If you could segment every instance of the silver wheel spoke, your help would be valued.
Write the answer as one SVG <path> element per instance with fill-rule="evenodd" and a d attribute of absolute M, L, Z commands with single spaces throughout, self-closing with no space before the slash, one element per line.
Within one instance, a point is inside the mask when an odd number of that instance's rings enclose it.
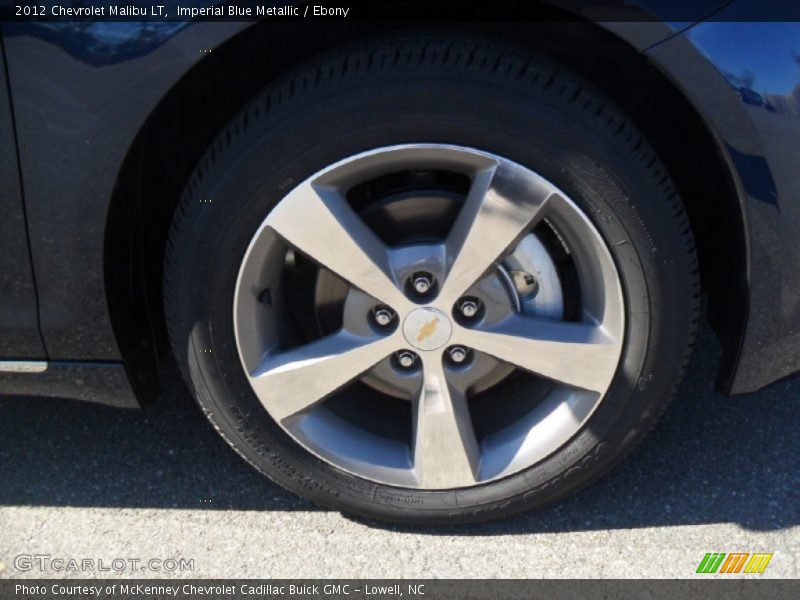
<path fill-rule="evenodd" d="M 575 387 L 602 393 L 607 389 L 615 373 L 621 350 L 621 343 L 610 335 L 600 325 L 555 321 L 518 316 L 513 316 L 487 329 L 462 329 L 458 335 L 459 342 L 533 373 Z"/>
<path fill-rule="evenodd" d="M 385 245 L 351 208 L 338 189 L 306 182 L 300 185 L 278 204 L 267 217 L 266 225 L 293 246 L 349 283 L 398 311 L 403 310 L 410 304 L 394 282 Z"/>
<path fill-rule="evenodd" d="M 452 305 L 463 293 L 502 259 L 504 255 L 538 220 L 547 201 L 557 190 L 545 180 L 529 171 L 512 167 L 502 161 L 495 166 L 476 173 L 465 202 L 447 239 L 448 259 L 452 263 L 440 294 L 440 302 L 446 306 Z"/>
<path fill-rule="evenodd" d="M 250 377 L 250 381 L 259 399 L 276 420 L 282 421 L 292 416 L 310 409 L 330 395 L 362 374 L 399 347 L 394 336 L 383 338 L 366 338 L 342 331 L 300 347 L 285 351 L 270 351 L 265 355 L 256 371 Z"/>
<path fill-rule="evenodd" d="M 415 418 L 413 455 L 414 469 L 421 486 L 427 488 L 441 489 L 474 485 L 477 479 L 480 457 L 480 450 L 470 418 L 466 396 L 448 384 L 440 352 L 423 356 L 423 382 L 414 403 Z"/>

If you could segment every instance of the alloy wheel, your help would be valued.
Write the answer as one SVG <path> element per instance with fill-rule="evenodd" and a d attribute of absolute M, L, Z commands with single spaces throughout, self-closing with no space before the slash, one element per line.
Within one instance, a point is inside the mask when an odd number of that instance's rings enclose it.
<path fill-rule="evenodd" d="M 264 220 L 247 249 L 236 282 L 233 317 L 239 356 L 254 392 L 270 416 L 301 446 L 334 466 L 368 480 L 401 487 L 432 490 L 471 487 L 516 473 L 551 455 L 579 431 L 608 391 L 620 360 L 625 332 L 624 301 L 619 275 L 605 243 L 585 213 L 555 186 L 523 165 L 474 148 L 434 144 L 409 144 L 381 148 L 349 157 L 312 175 L 286 195 Z M 465 181 L 452 222 L 442 236 L 411 237 L 398 244 L 377 233 L 353 201 L 352 191 L 367 182 L 398 173 L 450 173 Z M 298 261 L 312 264 L 318 274 L 310 285 L 320 285 L 319 275 L 335 279 L 343 290 L 341 302 L 334 305 L 335 329 L 323 327 L 316 335 L 298 335 L 286 321 L 296 302 L 285 274 Z M 337 396 L 357 383 L 361 389 L 360 416 L 333 408 Z M 386 407 L 404 401 L 411 410 L 407 435 L 390 433 L 397 414 Z M 412 189 L 404 194 L 433 205 L 431 194 Z M 537 388 L 538 394 L 514 394 L 513 378 L 525 389 Z"/>

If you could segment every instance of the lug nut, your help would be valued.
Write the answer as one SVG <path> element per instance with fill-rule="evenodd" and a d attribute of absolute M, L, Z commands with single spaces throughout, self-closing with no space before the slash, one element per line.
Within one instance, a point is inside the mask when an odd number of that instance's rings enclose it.
<path fill-rule="evenodd" d="M 403 350 L 405 351 L 400 351 L 396 354 L 397 360 L 401 367 L 408 369 L 412 367 L 415 364 L 417 356 L 411 351 Z"/>
<path fill-rule="evenodd" d="M 479 310 L 480 306 L 478 299 L 463 299 L 459 304 L 459 309 L 462 315 L 467 318 L 471 318 L 475 317 Z"/>
<path fill-rule="evenodd" d="M 466 359 L 468 354 L 468 350 L 462 346 L 452 346 L 448 351 L 448 355 L 450 360 L 454 363 L 458 364 L 463 363 Z"/>
<path fill-rule="evenodd" d="M 416 292 L 420 294 L 424 294 L 428 292 L 431 288 L 433 284 L 433 277 L 426 273 L 418 273 L 413 276 L 412 285 Z"/>
<path fill-rule="evenodd" d="M 384 306 L 380 306 L 373 309 L 373 317 L 376 324 L 382 327 L 386 327 L 391 323 L 395 316 L 393 311 L 389 308 Z"/>

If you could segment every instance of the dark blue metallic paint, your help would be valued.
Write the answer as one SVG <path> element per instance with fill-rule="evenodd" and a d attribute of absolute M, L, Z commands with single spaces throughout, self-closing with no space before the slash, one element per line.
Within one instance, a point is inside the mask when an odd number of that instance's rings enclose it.
<path fill-rule="evenodd" d="M 201 49 L 215 47 L 250 24 L 246 23 L 200 23 L 178 28 L 164 24 L 166 35 L 142 35 L 140 29 L 128 23 L 119 24 L 127 39 L 120 44 L 120 37 L 96 36 L 90 50 L 76 51 L 77 43 L 87 35 L 87 30 L 76 31 L 69 22 L 39 30 L 29 24 L 3 26 L 10 80 L 15 96 L 16 118 L 34 265 L 38 282 L 41 330 L 48 356 L 61 360 L 117 360 L 121 358 L 109 317 L 103 277 L 103 250 L 109 201 L 126 155 L 149 115 L 172 86 L 203 56 Z M 57 44 L 51 27 L 63 26 L 64 31 Z M 115 58 L 103 65 L 97 57 L 106 51 Z"/>
<path fill-rule="evenodd" d="M 0 333 L 0 359 L 21 359 L 40 358 L 45 354 L 38 327 L 36 293 L 29 252 L 17 154 L 10 95 L 6 82 L 5 62 L 0 55 L 0 138 L 3 142 L 0 146 L 0 249 Z"/>
<path fill-rule="evenodd" d="M 724 10 L 715 15 L 716 20 L 698 24 L 681 35 L 651 49 L 647 54 L 674 79 L 704 116 L 719 139 L 738 184 L 748 243 L 748 311 L 746 325 L 738 342 L 736 368 L 728 384 L 733 392 L 752 391 L 800 369 L 800 253 L 797 248 L 800 225 L 800 22 L 745 23 L 725 20 L 734 16 Z M 695 57 L 698 51 L 708 62 L 697 61 Z"/>

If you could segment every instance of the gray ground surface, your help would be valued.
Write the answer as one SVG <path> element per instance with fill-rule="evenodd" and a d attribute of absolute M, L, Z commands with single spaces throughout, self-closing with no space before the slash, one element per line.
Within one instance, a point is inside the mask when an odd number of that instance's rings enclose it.
<path fill-rule="evenodd" d="M 38 570 L 20 572 L 13 564 L 17 554 L 44 553 L 57 558 L 194 558 L 194 571 L 181 573 L 126 571 L 125 576 L 283 577 L 690 577 L 706 551 L 775 552 L 764 576 L 797 577 L 800 570 L 800 378 L 782 382 L 756 395 L 727 399 L 714 393 L 712 382 L 717 353 L 715 341 L 706 330 L 701 338 L 680 394 L 658 428 L 627 461 L 610 476 L 550 510 L 493 524 L 445 529 L 397 528 L 360 523 L 315 507 L 266 481 L 238 458 L 215 434 L 185 393 L 174 393 L 142 412 L 128 412 L 71 402 L 34 399 L 0 400 L 0 577 L 43 576 Z M 45 576 L 65 575 L 51 570 Z"/>

